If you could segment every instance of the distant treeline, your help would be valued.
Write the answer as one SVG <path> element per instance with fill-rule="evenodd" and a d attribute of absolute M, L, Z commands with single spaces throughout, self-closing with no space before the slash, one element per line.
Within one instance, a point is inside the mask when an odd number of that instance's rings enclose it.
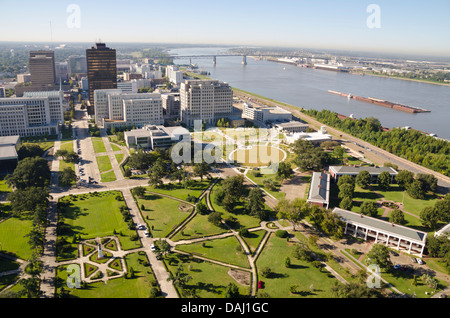
<path fill-rule="evenodd" d="M 341 120 L 336 112 L 325 110 L 320 111 L 314 110 L 303 110 L 304 113 L 315 118 L 322 123 L 335 128 L 352 135 L 400 157 L 450 177 L 450 144 L 448 141 L 435 138 L 414 130 L 408 130 L 400 128 L 395 128 L 384 132 L 378 119 L 371 117 L 363 119 L 356 119 L 348 118 Z"/>

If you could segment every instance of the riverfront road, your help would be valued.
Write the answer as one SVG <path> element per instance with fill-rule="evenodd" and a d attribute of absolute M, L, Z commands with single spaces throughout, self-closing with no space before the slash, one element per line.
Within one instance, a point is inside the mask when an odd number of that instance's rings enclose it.
<path fill-rule="evenodd" d="M 329 126 L 323 124 L 311 117 L 303 113 L 294 106 L 289 107 L 264 98 L 258 97 L 235 90 L 234 95 L 238 97 L 249 98 L 256 100 L 268 105 L 278 106 L 281 108 L 291 111 L 293 115 L 307 122 L 311 125 L 318 129 L 322 126 L 325 126 L 329 134 L 333 135 L 333 139 L 341 141 L 345 146 L 357 152 L 362 152 L 363 155 L 377 165 L 383 165 L 386 161 L 397 165 L 401 169 L 408 170 L 414 173 L 424 173 L 434 175 L 438 180 L 438 191 L 442 193 L 448 193 L 450 189 L 450 178 L 432 170 L 419 165 L 403 158 L 397 156 L 371 144 Z"/>

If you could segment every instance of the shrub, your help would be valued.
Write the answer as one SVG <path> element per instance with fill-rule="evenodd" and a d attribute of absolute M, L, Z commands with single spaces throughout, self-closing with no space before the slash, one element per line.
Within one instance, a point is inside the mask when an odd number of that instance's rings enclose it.
<path fill-rule="evenodd" d="M 277 237 L 284 238 L 288 237 L 289 233 L 287 231 L 283 230 L 277 230 L 275 233 Z"/>

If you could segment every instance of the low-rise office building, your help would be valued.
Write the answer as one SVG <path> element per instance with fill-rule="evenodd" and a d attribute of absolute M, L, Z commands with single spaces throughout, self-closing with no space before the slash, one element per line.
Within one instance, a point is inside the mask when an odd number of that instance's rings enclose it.
<path fill-rule="evenodd" d="M 8 136 L 0 137 L 0 173 L 10 173 L 14 170 L 17 165 L 18 161 L 18 152 L 21 145 L 20 136 L 16 135 L 17 136 Z"/>
<path fill-rule="evenodd" d="M 254 105 L 249 103 L 244 103 L 242 117 L 251 121 L 259 125 L 265 125 L 267 122 L 274 123 L 288 122 L 292 120 L 292 113 L 279 107 L 259 106 Z"/>
<path fill-rule="evenodd" d="M 413 254 L 422 257 L 425 248 L 427 233 L 403 226 L 364 215 L 338 208 L 335 208 L 332 212 L 338 215 L 345 224 L 344 234 L 350 235 L 366 240 L 374 240 L 375 243 L 380 244 L 384 244 L 390 248 L 394 248 L 399 251 L 404 251 L 409 254 Z"/>
<path fill-rule="evenodd" d="M 376 166 L 372 167 L 362 166 L 330 166 L 329 171 L 331 175 L 335 182 L 337 182 L 340 176 L 349 175 L 355 177 L 362 171 L 368 171 L 370 175 L 371 179 L 371 183 L 378 183 L 378 176 L 383 172 L 388 172 L 391 178 L 391 182 L 394 182 L 395 176 L 399 173 L 391 167 L 380 167 Z"/>
<path fill-rule="evenodd" d="M 142 149 L 153 150 L 157 148 L 162 148 L 166 149 L 171 147 L 174 144 L 181 141 L 190 141 L 190 134 L 188 130 L 180 126 L 168 127 L 153 125 L 148 125 L 140 129 L 136 129 L 124 132 L 124 137 L 128 148 Z"/>
<path fill-rule="evenodd" d="M 329 206 L 330 196 L 330 175 L 326 173 L 322 172 L 314 172 L 312 176 L 309 190 L 307 202 L 316 205 L 326 208 L 330 207 Z"/>
<path fill-rule="evenodd" d="M 291 134 L 296 133 L 306 132 L 309 126 L 310 125 L 297 121 L 288 121 L 290 122 L 278 123 L 273 126 L 279 131 L 283 133 Z"/>

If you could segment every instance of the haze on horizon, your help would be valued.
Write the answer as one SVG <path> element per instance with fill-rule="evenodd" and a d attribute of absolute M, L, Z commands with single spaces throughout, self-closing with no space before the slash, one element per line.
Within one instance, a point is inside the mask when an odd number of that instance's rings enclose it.
<path fill-rule="evenodd" d="M 224 2 L 205 0 L 174 0 L 170 2 L 158 1 L 85 1 L 41 1 L 19 0 L 2 3 L 3 12 L 7 12 L 0 21 L 3 32 L 0 41 L 29 42 L 53 42 L 66 43 L 75 42 L 92 43 L 100 39 L 107 43 L 162 43 L 287 47 L 402 54 L 442 56 L 450 56 L 450 49 L 448 16 L 450 16 L 450 2 L 446 0 L 437 0 L 426 3 L 415 0 L 400 0 L 396 1 L 382 0 L 322 0 L 318 1 L 288 0 L 271 1 L 265 0 L 228 0 Z M 380 11 L 369 11 L 373 3 Z M 374 21 L 380 25 L 370 25 Z"/>

